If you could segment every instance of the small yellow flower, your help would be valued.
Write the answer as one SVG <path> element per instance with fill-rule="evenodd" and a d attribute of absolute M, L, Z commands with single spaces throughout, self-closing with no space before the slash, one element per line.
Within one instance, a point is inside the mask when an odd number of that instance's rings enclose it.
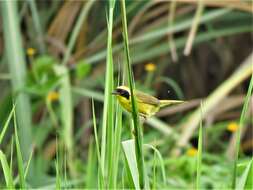
<path fill-rule="evenodd" d="M 48 101 L 51 102 L 57 101 L 59 98 L 59 93 L 55 91 L 52 91 L 48 93 L 47 98 Z"/>
<path fill-rule="evenodd" d="M 152 63 L 149 63 L 145 65 L 145 69 L 146 71 L 151 72 L 155 71 L 156 67 L 156 65 Z"/>
<path fill-rule="evenodd" d="M 27 51 L 27 55 L 31 57 L 32 55 L 33 57 L 36 52 L 36 49 L 32 48 L 28 48 Z"/>
<path fill-rule="evenodd" d="M 231 132 L 235 132 L 239 127 L 239 125 L 235 122 L 230 122 L 227 126 L 227 130 Z"/>
<path fill-rule="evenodd" d="M 186 153 L 188 156 L 195 157 L 193 156 L 197 155 L 198 151 L 197 149 L 193 147 L 193 148 L 188 149 Z"/>

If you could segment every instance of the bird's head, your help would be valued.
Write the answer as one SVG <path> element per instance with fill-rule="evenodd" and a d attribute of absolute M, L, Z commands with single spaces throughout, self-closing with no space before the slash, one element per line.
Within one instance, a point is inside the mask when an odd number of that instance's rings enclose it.
<path fill-rule="evenodd" d="M 128 100 L 129 100 L 130 94 L 130 89 L 128 87 L 124 86 L 118 86 L 112 93 L 112 94 L 122 98 L 124 98 Z"/>

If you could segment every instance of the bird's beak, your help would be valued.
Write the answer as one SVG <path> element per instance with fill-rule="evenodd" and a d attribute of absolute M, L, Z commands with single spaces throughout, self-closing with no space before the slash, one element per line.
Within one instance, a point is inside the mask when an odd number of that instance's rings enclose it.
<path fill-rule="evenodd" d="M 115 95 L 119 94 L 115 91 L 114 91 L 110 94 Z"/>

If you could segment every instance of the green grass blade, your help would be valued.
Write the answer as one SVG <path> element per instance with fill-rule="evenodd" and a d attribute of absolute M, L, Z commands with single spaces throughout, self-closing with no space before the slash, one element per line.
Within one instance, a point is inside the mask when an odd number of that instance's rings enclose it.
<path fill-rule="evenodd" d="M 117 104 L 116 120 L 115 129 L 115 141 L 114 139 L 115 145 L 115 151 L 113 161 L 114 159 L 114 170 L 115 170 L 112 177 L 113 179 L 113 187 L 116 188 L 117 188 L 117 177 L 119 165 L 120 148 L 121 141 L 120 143 L 121 139 L 122 123 L 122 108 Z"/>
<path fill-rule="evenodd" d="M 236 185 L 236 189 L 253 189 L 253 179 L 252 181 L 253 177 L 253 159 L 251 159 L 247 165 L 247 166 L 244 171 L 240 179 L 238 184 Z"/>
<path fill-rule="evenodd" d="M 112 185 L 111 182 L 111 168 L 113 156 L 113 149 L 114 129 L 113 131 L 114 123 L 114 103 L 113 98 L 111 92 L 112 94 L 114 84 L 113 71 L 112 45 L 112 35 L 113 21 L 114 5 L 115 1 L 109 1 L 109 16 L 107 24 L 108 29 L 107 44 L 106 70 L 105 85 L 105 91 L 103 113 L 102 133 L 101 152 L 101 159 L 102 173 L 104 173 L 104 175 L 108 175 L 108 181 L 105 182 L 110 186 Z"/>
<path fill-rule="evenodd" d="M 26 167 L 24 175 L 24 176 L 26 180 L 26 177 L 28 173 L 30 164 L 33 156 L 34 150 L 35 149 L 33 149 L 30 154 Z"/>
<path fill-rule="evenodd" d="M 165 188 L 167 184 L 166 183 L 166 173 L 164 161 L 161 154 L 158 149 L 153 146 L 148 144 L 144 144 L 146 147 L 152 149 L 154 152 L 155 156 L 154 160 L 158 158 L 159 162 L 160 167 L 161 165 L 161 169 L 162 177 L 164 186 Z M 157 161 L 156 162 L 157 164 Z"/>
<path fill-rule="evenodd" d="M 5 177 L 6 187 L 9 189 L 14 189 L 15 185 L 14 187 L 13 179 L 11 173 L 12 173 L 7 161 L 5 154 L 0 150 L 0 159 L 3 171 L 4 177 Z"/>
<path fill-rule="evenodd" d="M 36 6 L 36 4 L 34 0 L 30 0 L 28 1 L 30 6 L 31 11 L 34 24 L 34 27 L 38 37 L 38 42 L 40 53 L 44 54 L 46 50 L 45 44 L 43 38 L 43 31 L 41 27 L 40 16 L 39 18 L 38 10 Z"/>
<path fill-rule="evenodd" d="M 203 139 L 202 124 L 202 120 L 201 120 L 199 129 L 198 140 L 198 146 L 197 161 L 197 169 L 196 184 L 196 189 L 199 190 L 201 189 L 200 183 L 201 177 L 202 160 L 202 149 Z M 202 102 L 201 104 L 201 109 L 202 107 Z M 201 116 L 202 118 L 202 113 Z"/>
<path fill-rule="evenodd" d="M 90 189 L 95 188 L 97 183 L 97 177 L 96 179 L 97 174 L 93 171 L 97 170 L 97 166 L 96 168 L 97 163 L 95 158 L 94 149 L 94 139 L 91 139 L 89 143 L 88 153 L 87 164 L 87 169 L 85 175 L 85 188 Z"/>
<path fill-rule="evenodd" d="M 26 188 L 25 176 L 24 171 L 24 167 L 22 155 L 20 147 L 19 139 L 18 134 L 17 128 L 16 117 L 15 110 L 14 113 L 14 121 L 15 135 L 16 151 L 17 155 L 18 169 L 20 185 L 21 188 Z"/>
<path fill-rule="evenodd" d="M 82 25 L 84 21 L 87 17 L 90 9 L 93 4 L 96 1 L 87 1 L 82 3 L 84 3 L 84 4 L 78 19 L 72 33 L 70 34 L 72 34 L 69 41 L 66 53 L 64 55 L 63 62 L 62 60 L 62 65 L 63 65 L 67 64 L 71 53 L 73 49 L 78 35 L 81 29 Z"/>
<path fill-rule="evenodd" d="M 15 110 L 15 105 L 14 105 L 6 121 L 0 134 L 0 146 L 1 144 L 1 143 L 4 137 L 6 131 L 9 125 L 11 119 Z"/>
<path fill-rule="evenodd" d="M 237 131 L 236 132 L 236 143 L 235 154 L 234 163 L 232 184 L 232 188 L 235 189 L 236 185 L 237 167 L 238 160 L 240 148 L 241 132 L 243 126 L 244 126 L 246 119 L 246 114 L 248 110 L 250 102 L 250 98 L 252 94 L 253 86 L 253 74 L 252 74 L 248 90 L 243 107 L 242 112 L 240 118 L 239 127 Z M 251 69 L 253 69 L 252 66 L 251 64 Z"/>
<path fill-rule="evenodd" d="M 97 156 L 98 161 L 99 175 L 100 180 L 99 180 L 102 184 L 101 183 L 101 187 L 104 187 L 105 186 L 104 181 L 104 173 L 103 173 L 104 171 L 102 170 L 101 157 L 99 143 L 97 131 L 96 118 L 94 105 L 94 101 L 92 98 L 92 109 L 93 123 L 94 133 L 96 146 Z"/>
<path fill-rule="evenodd" d="M 20 91 L 25 88 L 26 78 L 26 68 L 24 50 L 22 46 L 22 41 L 21 32 L 19 26 L 19 19 L 17 11 L 17 1 L 1 1 L 1 10 L 3 21 L 3 29 L 4 33 L 5 49 L 7 54 L 7 58 L 8 64 L 10 71 L 12 87 L 13 91 L 13 95 L 17 95 L 16 102 L 16 108 L 17 118 L 19 126 L 20 146 L 24 160 L 28 160 L 32 147 L 32 127 L 31 120 L 32 122 L 31 113 L 31 108 L 30 101 L 28 95 Z M 30 170 L 32 174 L 32 167 Z"/>
<path fill-rule="evenodd" d="M 135 146 L 137 165 L 139 174 L 139 178 L 140 188 L 144 188 L 145 184 L 144 160 L 143 149 L 143 140 L 142 129 L 140 124 L 137 106 L 135 98 L 133 94 L 133 91 L 135 87 L 134 85 L 134 81 L 132 73 L 130 57 L 129 48 L 128 36 L 127 27 L 127 21 L 126 14 L 125 1 L 121 0 L 121 9 L 122 25 L 123 31 L 124 47 L 126 59 L 128 77 L 128 81 L 130 89 L 131 95 L 131 99 L 132 115 L 134 124 L 135 140 Z"/>
<path fill-rule="evenodd" d="M 134 185 L 135 190 L 136 189 L 140 189 L 139 180 L 139 174 L 137 166 L 136 153 L 135 148 L 135 144 L 134 140 L 127 140 L 122 142 L 123 150 L 126 161 L 126 168 L 129 168 L 130 174 L 129 178 L 130 178 Z"/>
<path fill-rule="evenodd" d="M 58 141 L 56 136 L 56 159 L 55 163 L 56 177 L 56 181 L 55 185 L 57 190 L 60 190 L 61 188 L 61 180 L 62 182 L 61 177 L 60 167 L 59 158 L 59 154 L 60 154 L 59 150 L 59 146 Z"/>
<path fill-rule="evenodd" d="M 68 164 L 71 174 L 71 175 L 75 175 L 75 169 L 73 165 L 73 160 L 72 160 L 74 155 L 73 150 L 73 109 L 71 88 L 70 77 L 68 71 L 66 67 L 62 65 L 56 65 L 54 68 L 56 73 L 60 78 L 61 76 L 60 83 L 60 92 L 59 90 L 60 97 L 61 115 L 61 119 L 63 127 L 63 130 L 61 138 L 62 138 L 62 142 L 64 142 L 66 146 L 69 160 Z"/>

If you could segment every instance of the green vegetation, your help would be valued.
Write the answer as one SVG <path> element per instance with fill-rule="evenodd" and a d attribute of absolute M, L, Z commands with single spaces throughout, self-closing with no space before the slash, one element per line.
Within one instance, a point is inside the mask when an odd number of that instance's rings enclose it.
<path fill-rule="evenodd" d="M 252 13 L 251 3 L 247 1 L 207 1 L 203 0 L 143 1 L 110 0 L 106 1 L 40 1 L 36 0 L 20 1 L 2 0 L 0 4 L 1 15 L 0 32 L 0 188 L 17 189 L 41 188 L 46 189 L 169 189 L 253 189 L 253 162 L 252 155 L 253 145 L 252 94 L 253 88 Z M 121 85 L 129 86 L 131 98 L 136 89 L 163 99 L 174 99 L 187 100 L 183 104 L 167 107 L 150 118 L 139 117 L 138 104 L 135 98 L 131 99 L 132 114 L 125 111 L 112 93 L 115 88 Z"/>

